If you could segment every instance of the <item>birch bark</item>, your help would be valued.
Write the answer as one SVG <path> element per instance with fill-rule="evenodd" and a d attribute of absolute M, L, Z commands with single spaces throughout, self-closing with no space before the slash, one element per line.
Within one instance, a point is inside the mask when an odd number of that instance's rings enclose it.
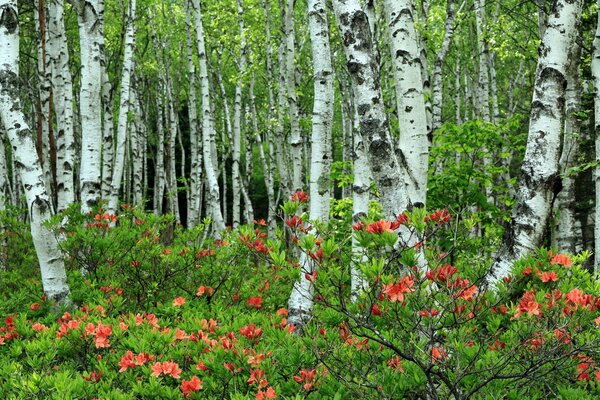
<path fill-rule="evenodd" d="M 564 117 L 565 92 L 569 50 L 572 46 L 577 35 L 582 8 L 582 1 L 557 0 L 554 11 L 549 17 L 545 33 L 539 48 L 539 55 L 530 119 L 529 132 L 515 207 L 511 221 L 492 267 L 488 278 L 492 284 L 508 274 L 514 261 L 532 251 L 541 244 L 550 213 L 553 199 L 561 187 L 559 171 L 560 140 Z"/>
<path fill-rule="evenodd" d="M 294 6 L 295 0 L 285 0 L 284 26 L 285 42 L 285 73 L 287 92 L 287 96 L 290 124 L 290 132 L 289 141 L 292 159 L 292 192 L 303 190 L 303 163 L 302 146 L 303 142 L 299 124 L 298 108 L 296 92 L 295 71 L 295 48 L 294 11 Z"/>
<path fill-rule="evenodd" d="M 428 139 L 428 129 L 421 71 L 421 63 L 414 22 L 412 4 L 411 0 L 384 0 L 384 7 L 389 34 L 389 39 L 392 56 L 400 134 L 396 150 L 408 193 L 408 205 L 420 203 L 424 205 L 426 201 L 429 144 Z"/>
<path fill-rule="evenodd" d="M 595 160 L 597 164 L 595 171 L 595 221 L 594 233 L 595 243 L 594 247 L 595 259 L 594 263 L 596 276 L 600 270 L 600 12 L 598 16 L 596 32 L 593 42 L 593 53 L 591 65 L 593 79 L 594 79 L 595 94 L 594 101 L 595 129 L 596 136 L 595 145 Z M 598 4 L 600 7 L 600 0 Z"/>
<path fill-rule="evenodd" d="M 373 56 L 371 36 L 368 19 L 358 0 L 337 0 L 332 3 L 340 29 L 347 62 L 347 67 L 352 79 L 355 104 L 358 115 L 361 136 L 365 144 L 373 176 L 377 184 L 380 195 L 380 200 L 385 218 L 395 218 L 397 214 L 405 210 L 408 205 L 408 197 L 404 180 L 394 150 L 393 142 L 388 129 L 380 88 L 377 64 Z"/>
<path fill-rule="evenodd" d="M 18 76 L 19 54 L 19 24 L 16 0 L 0 0 L 0 116 L 14 151 L 14 162 L 24 189 L 30 218 L 31 232 L 40 267 L 44 292 L 50 298 L 62 303 L 68 303 L 69 291 L 63 258 L 53 234 L 43 224 L 52 216 L 52 208 L 50 199 L 45 187 L 43 173 L 31 136 L 32 132 L 25 120 L 19 98 Z"/>
<path fill-rule="evenodd" d="M 130 0 L 127 15 L 127 25 L 125 37 L 125 45 L 120 94 L 120 105 L 118 119 L 118 124 L 116 134 L 116 150 L 111 182 L 111 191 L 108 206 L 108 211 L 115 214 L 117 210 L 119 198 L 119 193 L 121 186 L 125 164 L 125 150 L 128 133 L 128 124 L 130 108 L 131 104 L 130 100 L 131 90 L 131 77 L 133 72 L 134 66 L 135 30 L 136 0 Z"/>
<path fill-rule="evenodd" d="M 333 72 L 332 68 L 327 15 L 325 4 L 323 0 L 308 0 L 308 13 L 313 62 L 314 99 L 312 125 L 311 150 L 310 193 L 309 217 L 312 222 L 318 220 L 326 222 L 329 216 L 330 189 L 331 131 L 333 116 Z M 311 274 L 317 266 L 303 251 L 300 258 L 301 271 L 299 280 L 295 282 L 288 304 L 289 317 L 288 322 L 296 326 L 302 326 L 312 313 L 313 299 L 314 292 L 313 283 L 305 278 L 306 273 Z"/>
<path fill-rule="evenodd" d="M 57 211 L 61 211 L 75 200 L 74 178 L 75 150 L 73 111 L 73 95 L 72 78 L 69 66 L 69 57 L 64 17 L 64 0 L 50 0 L 47 2 L 48 8 L 48 31 L 47 54 L 52 67 L 52 87 L 56 120 L 57 163 L 56 167 L 57 183 Z"/>
<path fill-rule="evenodd" d="M 219 204 L 219 187 L 215 170 L 212 160 L 213 156 L 212 152 L 215 134 L 214 127 L 214 120 L 211 108 L 211 102 L 209 88 L 207 58 L 205 46 L 204 30 L 202 24 L 202 17 L 199 0 L 192 0 L 195 16 L 196 39 L 199 57 L 199 75 L 202 103 L 202 127 L 204 170 L 207 181 L 207 191 L 206 195 L 214 232 L 215 236 L 220 237 L 221 232 L 225 229 L 225 225 Z"/>
<path fill-rule="evenodd" d="M 80 56 L 82 69 L 81 73 L 80 96 L 80 108 L 82 133 L 81 144 L 80 186 L 81 198 L 81 210 L 85 213 L 89 212 L 99 201 L 101 197 L 101 163 L 102 133 L 101 84 L 103 80 L 101 64 L 104 43 L 103 34 L 103 22 L 104 0 L 69 0 L 76 10 L 78 19 L 80 39 Z"/>

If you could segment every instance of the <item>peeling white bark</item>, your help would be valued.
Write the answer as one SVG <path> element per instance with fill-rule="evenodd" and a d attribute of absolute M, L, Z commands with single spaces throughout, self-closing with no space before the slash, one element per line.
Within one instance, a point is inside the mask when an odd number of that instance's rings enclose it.
<path fill-rule="evenodd" d="M 51 202 L 45 187 L 43 173 L 31 135 L 31 130 L 26 122 L 22 112 L 19 98 L 18 75 L 19 53 L 19 24 L 16 0 L 0 0 L 0 116 L 14 152 L 14 162 L 24 188 L 31 224 L 31 232 L 40 267 L 44 292 L 50 299 L 54 299 L 60 302 L 68 302 L 69 292 L 63 258 L 53 234 L 43 225 L 52 216 L 52 209 Z"/>
<path fill-rule="evenodd" d="M 220 207 L 220 201 L 219 186 L 213 162 L 213 154 L 214 139 L 215 135 L 213 114 L 211 109 L 210 88 L 208 77 L 207 55 L 206 53 L 204 32 L 202 24 L 202 17 L 199 0 L 192 0 L 195 16 L 196 39 L 199 58 L 199 77 L 201 90 L 202 108 L 202 127 L 204 170 L 206 175 L 207 185 L 206 191 L 207 201 L 215 235 L 220 237 L 221 232 L 225 229 L 225 225 Z"/>
<path fill-rule="evenodd" d="M 568 55 L 577 34 L 582 7 L 582 1 L 557 0 L 554 11 L 549 17 L 547 27 L 539 49 L 539 57 L 533 96 L 528 138 L 516 203 L 513 212 L 513 216 L 490 272 L 489 281 L 493 283 L 507 275 L 514 261 L 532 251 L 541 244 L 550 213 L 552 201 L 560 187 L 559 161 L 564 113 L 566 78 L 566 70 L 568 66 Z"/>
<path fill-rule="evenodd" d="M 116 150 L 112 175 L 110 196 L 108 204 L 108 211 L 114 214 L 117 212 L 119 197 L 119 193 L 121 186 L 125 164 L 125 148 L 127 140 L 129 115 L 131 103 L 130 101 L 131 89 L 131 79 L 134 67 L 135 29 L 136 0 L 130 0 L 128 12 L 126 17 L 127 21 L 127 26 L 125 36 L 125 45 L 120 94 L 120 105 L 118 119 L 118 124 L 116 134 Z"/>

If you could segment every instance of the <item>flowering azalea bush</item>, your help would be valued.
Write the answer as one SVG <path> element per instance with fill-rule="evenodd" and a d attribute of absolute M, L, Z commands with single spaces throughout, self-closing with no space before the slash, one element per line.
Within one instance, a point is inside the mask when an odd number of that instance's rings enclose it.
<path fill-rule="evenodd" d="M 416 209 L 387 221 L 375 213 L 352 226 L 344 214 L 327 224 L 311 223 L 303 212 L 308 196 L 298 193 L 284 205 L 283 227 L 276 238 L 268 239 L 263 221 L 226 232 L 218 242 L 205 238 L 204 226 L 188 231 L 173 224 L 173 220 L 126 208 L 116 217 L 100 211 L 85 216 L 69 210 L 68 223 L 58 218 L 54 226 L 71 267 L 69 273 L 74 303 L 71 309 L 58 310 L 44 298 L 31 266 L 22 269 L 21 289 L 0 299 L 0 392 L 7 398 L 165 399 L 422 398 L 593 398 L 599 396 L 600 364 L 600 287 L 582 266 L 587 255 L 567 255 L 544 249 L 518 262 L 497 288 L 488 288 L 484 278 L 487 264 L 483 258 L 473 258 L 465 240 L 447 241 L 457 231 L 458 218 L 445 210 Z M 301 331 L 288 323 L 287 300 L 294 282 L 301 276 L 299 264 L 303 252 L 317 267 L 301 275 L 315 288 L 315 309 Z M 365 283 L 359 292 L 351 292 L 351 266 L 356 267 Z"/>

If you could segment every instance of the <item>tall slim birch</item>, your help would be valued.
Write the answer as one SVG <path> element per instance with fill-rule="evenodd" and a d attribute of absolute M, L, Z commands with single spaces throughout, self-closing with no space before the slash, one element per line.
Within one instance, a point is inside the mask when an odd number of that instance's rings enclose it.
<path fill-rule="evenodd" d="M 303 186 L 303 140 L 301 134 L 299 123 L 299 117 L 296 90 L 295 67 L 295 44 L 294 13 L 294 8 L 295 0 L 285 0 L 285 10 L 283 18 L 283 26 L 285 46 L 285 60 L 287 96 L 290 125 L 290 130 L 289 141 L 292 159 L 292 191 L 302 190 Z"/>
<path fill-rule="evenodd" d="M 429 143 L 428 138 L 428 128 L 421 70 L 421 63 L 414 22 L 412 0 L 384 0 L 384 8 L 388 29 L 394 75 L 400 135 L 397 145 L 397 153 L 407 189 L 410 204 L 425 204 L 427 187 Z"/>
<path fill-rule="evenodd" d="M 121 185 L 125 163 L 125 149 L 127 140 L 129 115 L 131 104 L 130 100 L 131 94 L 131 79 L 134 67 L 135 26 L 136 0 L 129 0 L 129 6 L 126 18 L 125 48 L 122 72 L 120 95 L 120 105 L 118 119 L 118 124 L 116 134 L 116 151 L 114 161 L 114 165 L 112 173 L 111 190 L 108 206 L 108 210 L 113 213 L 116 213 L 119 199 L 119 193 Z"/>
<path fill-rule="evenodd" d="M 52 86 L 56 124 L 57 163 L 56 168 L 57 190 L 57 211 L 61 211 L 74 201 L 75 197 L 74 180 L 75 149 L 73 109 L 73 96 L 72 77 L 69 67 L 69 56 L 64 17 L 64 0 L 47 0 L 48 29 L 47 56 L 51 64 L 52 74 Z"/>
<path fill-rule="evenodd" d="M 389 131 L 380 88 L 377 63 L 373 55 L 373 48 L 368 18 L 358 0 L 334 0 L 333 5 L 340 30 L 346 57 L 348 71 L 352 79 L 355 104 L 358 115 L 360 134 L 364 141 L 373 176 L 377 184 L 384 217 L 389 218 L 394 218 L 408 207 L 408 196 L 404 180 L 395 154 L 393 142 Z"/>
<path fill-rule="evenodd" d="M 328 221 L 330 196 L 331 135 L 333 115 L 333 71 L 332 67 L 327 14 L 324 0 L 308 0 L 308 13 L 313 63 L 314 100 L 313 109 L 311 145 L 310 195 L 309 216 L 311 221 L 319 220 L 324 222 Z M 303 251 L 300 258 L 301 271 L 299 280 L 295 282 L 288 304 L 289 317 L 288 322 L 296 326 L 301 325 L 309 318 L 312 312 L 313 298 L 313 283 L 305 278 L 306 273 L 311 274 L 317 265 Z"/>
<path fill-rule="evenodd" d="M 53 234 L 46 228 L 45 223 L 52 215 L 52 208 L 51 201 L 44 184 L 43 172 L 31 136 L 32 132 L 25 120 L 21 107 L 19 96 L 18 76 L 19 54 L 19 25 L 17 5 L 16 0 L 0 0 L 0 119 L 3 124 L 14 151 L 14 159 L 25 193 L 30 220 L 32 237 L 40 267 L 44 292 L 49 298 L 62 302 L 68 302 L 69 290 L 63 258 Z"/>
<path fill-rule="evenodd" d="M 221 232 L 225 229 L 225 225 L 220 207 L 219 192 L 219 186 L 213 162 L 213 156 L 212 152 L 215 134 L 214 121 L 211 104 L 209 88 L 207 57 L 205 46 L 205 40 L 202 22 L 202 17 L 199 0 L 191 0 L 194 9 L 195 19 L 196 37 L 199 59 L 199 76 L 201 92 L 202 106 L 202 127 L 204 170 L 207 182 L 206 202 L 208 206 L 213 225 L 213 229 L 216 236 L 220 236 Z"/>
<path fill-rule="evenodd" d="M 82 136 L 81 141 L 80 187 L 81 197 L 81 212 L 89 212 L 99 201 L 101 197 L 101 166 L 102 130 L 101 87 L 103 80 L 101 64 L 104 43 L 103 32 L 103 22 L 104 0 L 69 0 L 76 11 L 79 25 L 81 70 L 80 96 L 79 102 L 80 106 Z"/>
<path fill-rule="evenodd" d="M 594 248 L 595 256 L 595 269 L 596 275 L 600 269 L 600 13 L 598 13 L 597 25 L 593 45 L 593 54 L 591 66 L 595 89 L 594 104 L 595 126 L 596 139 L 595 142 L 595 158 L 597 165 L 595 169 L 595 225 L 594 230 L 595 244 Z M 600 0 L 597 5 L 600 6 Z"/>
<path fill-rule="evenodd" d="M 539 56 L 531 110 L 529 130 L 524 161 L 521 168 L 521 177 L 512 218 L 490 272 L 489 281 L 493 283 L 508 274 L 514 261 L 532 251 L 541 244 L 550 213 L 553 198 L 560 189 L 559 161 L 564 113 L 566 78 L 569 51 L 577 35 L 582 8 L 582 0 L 557 0 L 553 13 L 549 16 L 547 26 L 539 50 Z"/>

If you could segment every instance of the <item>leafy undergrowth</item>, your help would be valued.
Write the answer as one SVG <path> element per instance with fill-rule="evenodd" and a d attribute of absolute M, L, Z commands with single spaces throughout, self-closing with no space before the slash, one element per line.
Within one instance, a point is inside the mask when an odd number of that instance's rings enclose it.
<path fill-rule="evenodd" d="M 110 214 L 80 215 L 74 209 L 56 219 L 54 229 L 68 260 L 73 307 L 59 310 L 43 297 L 25 230 L 15 221 L 4 233 L 5 271 L 0 274 L 0 394 L 10 399 L 207 399 L 297 399 L 346 398 L 399 399 L 593 398 L 599 396 L 600 349 L 600 286 L 582 266 L 586 255 L 571 256 L 544 250 L 516 263 L 513 275 L 504 279 L 498 289 L 485 291 L 483 277 L 488 262 L 470 247 L 468 234 L 460 235 L 459 221 L 444 210 L 430 213 L 418 209 L 391 222 L 375 217 L 350 226 L 348 219 L 335 219 L 327 226 L 310 226 L 301 212 L 305 198 L 299 196 L 284 206 L 286 231 L 269 241 L 262 221 L 227 233 L 218 242 L 206 239 L 205 225 L 185 231 L 168 217 L 158 217 L 125 207 L 118 219 Z M 301 275 L 315 286 L 315 315 L 303 328 L 303 336 L 287 323 L 287 301 L 293 284 Z M 366 284 L 353 303 L 351 299 L 350 266 L 354 259 Z M 362 250 L 352 256 L 352 237 Z M 14 253 L 15 246 L 22 246 L 22 263 Z M 398 244 L 398 229 L 405 242 Z M 303 274 L 298 262 L 305 262 Z"/>

